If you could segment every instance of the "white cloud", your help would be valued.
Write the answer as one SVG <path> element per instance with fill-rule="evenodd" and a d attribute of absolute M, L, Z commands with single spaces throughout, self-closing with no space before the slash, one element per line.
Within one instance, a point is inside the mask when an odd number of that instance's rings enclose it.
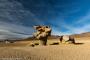
<path fill-rule="evenodd" d="M 85 16 L 81 16 L 78 20 L 75 20 L 77 21 L 73 23 L 75 24 L 70 25 L 72 24 L 67 24 L 64 22 L 63 22 L 59 24 L 56 25 L 59 25 L 57 26 L 62 25 L 63 29 L 64 28 L 68 30 L 63 32 L 59 30 L 58 32 L 58 29 L 56 27 L 57 30 L 55 30 L 56 34 L 61 35 L 65 35 L 74 34 L 78 34 L 86 32 L 90 32 L 90 23 L 89 25 L 90 17 L 90 11 L 88 11 Z M 77 23 L 78 26 L 75 26 Z M 82 25 L 80 26 L 79 27 L 80 24 Z M 88 22 L 88 23 L 87 24 L 87 22 Z"/>
<path fill-rule="evenodd" d="M 32 35 L 33 30 L 34 32 L 33 27 L 28 27 L 17 24 L 13 24 L 5 22 L 0 22 L 0 39 L 12 39 L 25 38 L 32 36 Z"/>
<path fill-rule="evenodd" d="M 11 1 L 11 2 L 7 0 L 2 1 L 4 0 L 2 0 L 0 3 L 0 39 L 11 39 L 20 38 L 24 38 L 32 36 L 32 34 L 34 30 L 33 31 L 33 26 L 29 26 L 29 27 L 23 25 L 26 24 L 25 21 L 28 22 L 29 21 L 31 25 L 38 24 L 43 24 L 43 22 L 34 17 L 36 16 L 31 12 L 27 10 L 25 10 L 22 4 L 22 3 L 19 2 L 15 0 L 16 1 Z"/>
<path fill-rule="evenodd" d="M 62 26 L 68 30 L 69 31 L 64 32 L 64 34 L 68 32 L 68 34 L 78 34 L 86 32 L 89 32 L 90 30 L 90 24 L 86 24 L 80 27 L 70 26 L 66 25 Z"/>

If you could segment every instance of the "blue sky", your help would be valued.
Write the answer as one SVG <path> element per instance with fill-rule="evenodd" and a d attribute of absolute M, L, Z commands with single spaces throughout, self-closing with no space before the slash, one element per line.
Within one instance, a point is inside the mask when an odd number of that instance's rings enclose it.
<path fill-rule="evenodd" d="M 53 31 L 52 30 L 52 34 L 60 35 L 71 34 L 77 34 L 86 32 L 90 32 L 90 1 L 88 0 L 37 0 L 39 1 L 35 0 L 29 0 L 26 2 L 23 0 L 19 1 L 22 2 L 23 6 L 28 10 L 34 14 L 34 17 L 40 21 L 42 22 L 39 24 L 49 25 L 51 26 Z"/>
<path fill-rule="evenodd" d="M 32 35 L 34 31 L 33 26 L 36 25 L 50 25 L 52 28 L 52 34 L 59 35 L 73 34 L 77 34 L 86 32 L 90 32 L 90 0 L 0 0 L 0 31 L 1 35 L 0 33 L 0 38 L 4 39 L 7 38 L 24 38 L 28 37 Z"/>

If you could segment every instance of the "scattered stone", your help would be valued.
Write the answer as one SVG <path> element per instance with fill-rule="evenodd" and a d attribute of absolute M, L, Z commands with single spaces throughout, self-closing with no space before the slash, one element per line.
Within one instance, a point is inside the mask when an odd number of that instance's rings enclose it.
<path fill-rule="evenodd" d="M 65 36 L 61 36 L 60 39 L 60 43 L 66 43 L 71 44 L 75 44 L 75 40 L 73 36 L 63 35 Z"/>

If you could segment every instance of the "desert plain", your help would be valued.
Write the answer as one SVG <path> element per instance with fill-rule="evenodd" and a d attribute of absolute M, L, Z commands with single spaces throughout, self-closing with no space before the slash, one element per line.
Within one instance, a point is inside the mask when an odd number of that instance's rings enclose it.
<path fill-rule="evenodd" d="M 48 40 L 48 45 L 46 46 L 37 45 L 33 47 L 29 45 L 33 42 L 40 42 L 38 41 L 17 41 L 13 43 L 0 43 L 0 60 L 90 60 L 90 37 L 84 37 L 82 38 L 75 38 L 75 40 L 76 44 L 64 44 L 59 43 L 59 40 L 60 39 L 56 39 Z M 58 43 L 60 44 L 51 44 L 53 43 Z"/>

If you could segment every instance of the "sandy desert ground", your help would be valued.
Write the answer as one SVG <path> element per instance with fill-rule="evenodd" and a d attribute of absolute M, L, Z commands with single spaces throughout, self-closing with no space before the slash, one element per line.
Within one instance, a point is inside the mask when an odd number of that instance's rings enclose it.
<path fill-rule="evenodd" d="M 80 39 L 76 39 L 76 44 L 75 45 L 73 44 L 63 44 L 55 45 L 41 46 L 30 47 L 28 44 L 31 43 L 29 41 L 25 42 L 26 41 L 22 42 L 9 43 L 5 44 L 0 44 L 0 60 L 90 60 L 90 41 L 88 38 L 87 40 L 84 38 Z M 53 41 L 49 40 L 51 41 L 48 41 L 49 43 L 54 42 L 58 42 L 54 40 Z"/>

